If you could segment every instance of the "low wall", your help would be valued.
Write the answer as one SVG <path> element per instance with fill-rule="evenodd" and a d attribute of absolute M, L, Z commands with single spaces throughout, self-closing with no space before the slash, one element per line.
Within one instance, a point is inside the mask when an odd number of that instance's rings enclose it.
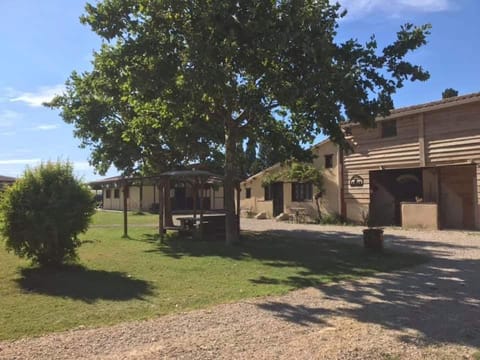
<path fill-rule="evenodd" d="M 406 228 L 439 229 L 438 218 L 438 205 L 435 203 L 419 203 L 401 202 L 402 227 Z"/>

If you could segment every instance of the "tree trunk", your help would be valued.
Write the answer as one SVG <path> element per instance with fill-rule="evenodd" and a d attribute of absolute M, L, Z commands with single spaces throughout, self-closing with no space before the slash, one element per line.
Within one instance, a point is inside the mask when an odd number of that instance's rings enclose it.
<path fill-rule="evenodd" d="M 226 123 L 225 128 L 225 157 L 224 180 L 224 199 L 226 214 L 226 246 L 239 242 L 239 234 L 238 227 L 236 223 L 235 206 L 235 189 L 236 167 L 235 155 L 236 149 L 236 140 L 234 132 L 232 128 L 233 124 Z"/>
<path fill-rule="evenodd" d="M 240 183 L 238 180 L 236 183 L 236 212 L 237 230 L 239 234 L 240 232 L 240 217 L 241 209 L 240 205 L 241 191 Z"/>
<path fill-rule="evenodd" d="M 318 221 L 321 222 L 322 218 L 322 215 L 320 205 L 320 198 L 315 197 L 317 198 L 315 198 L 317 210 Z"/>
<path fill-rule="evenodd" d="M 169 227 L 173 227 L 174 226 L 173 221 L 172 210 L 171 197 L 170 199 L 171 180 L 167 179 L 165 183 L 165 194 L 164 198 L 165 204 L 165 226 Z"/>
<path fill-rule="evenodd" d="M 140 180 L 139 198 L 139 212 L 142 213 L 143 211 L 143 180 Z"/>

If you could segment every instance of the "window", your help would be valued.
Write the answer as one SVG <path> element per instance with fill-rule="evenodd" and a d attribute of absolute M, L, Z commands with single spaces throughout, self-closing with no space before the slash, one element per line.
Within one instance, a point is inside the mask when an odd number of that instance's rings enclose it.
<path fill-rule="evenodd" d="M 106 198 L 109 199 L 111 198 L 111 191 L 112 190 L 108 189 L 106 191 Z"/>
<path fill-rule="evenodd" d="M 311 201 L 313 198 L 313 188 L 312 183 L 292 183 L 292 201 L 298 201 L 296 202 L 307 201 Z"/>
<path fill-rule="evenodd" d="M 268 185 L 264 187 L 264 200 L 267 201 L 272 200 L 272 199 L 271 195 L 272 197 L 271 185 Z"/>
<path fill-rule="evenodd" d="M 387 120 L 389 121 L 384 121 L 381 123 L 382 137 L 382 138 L 393 137 L 397 136 L 397 133 L 396 120 Z"/>
<path fill-rule="evenodd" d="M 120 190 L 118 189 L 114 189 L 114 198 L 116 199 L 120 198 Z"/>
<path fill-rule="evenodd" d="M 251 198 L 251 188 L 246 188 L 246 197 L 247 199 Z"/>
<path fill-rule="evenodd" d="M 330 169 L 328 168 L 333 168 L 333 154 L 329 154 L 324 156 L 325 160 L 325 168 Z"/>

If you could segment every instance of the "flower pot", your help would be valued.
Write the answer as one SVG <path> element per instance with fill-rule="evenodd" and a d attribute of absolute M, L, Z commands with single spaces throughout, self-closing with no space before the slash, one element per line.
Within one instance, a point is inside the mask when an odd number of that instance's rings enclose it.
<path fill-rule="evenodd" d="M 380 251 L 383 249 L 383 238 L 384 240 L 383 233 L 384 233 L 383 229 L 379 228 L 369 228 L 363 230 L 363 234 L 364 246 L 367 249 L 375 250 Z"/>

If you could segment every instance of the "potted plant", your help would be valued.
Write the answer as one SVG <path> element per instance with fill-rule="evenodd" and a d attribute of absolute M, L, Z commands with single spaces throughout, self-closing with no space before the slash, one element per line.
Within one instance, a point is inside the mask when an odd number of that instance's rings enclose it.
<path fill-rule="evenodd" d="M 368 227 L 363 230 L 363 237 L 364 247 L 367 249 L 379 251 L 383 250 L 384 235 L 383 237 L 384 232 L 383 228 L 373 227 L 371 221 L 369 214 L 362 212 L 363 225 Z"/>

